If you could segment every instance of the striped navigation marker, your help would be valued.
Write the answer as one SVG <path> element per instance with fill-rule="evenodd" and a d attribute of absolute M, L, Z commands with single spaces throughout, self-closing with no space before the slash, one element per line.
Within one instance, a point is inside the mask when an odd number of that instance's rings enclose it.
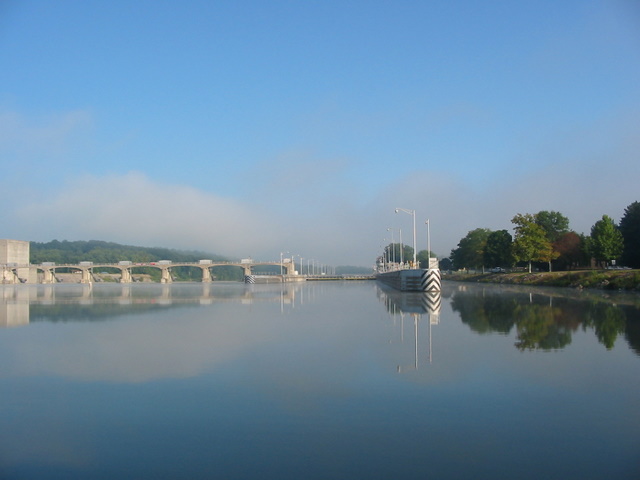
<path fill-rule="evenodd" d="M 426 292 L 431 291 L 441 291 L 441 284 L 440 269 L 428 269 L 423 271 L 421 281 L 422 290 Z"/>
<path fill-rule="evenodd" d="M 440 290 L 430 290 L 423 294 L 422 302 L 425 310 L 430 316 L 432 315 L 436 317 L 436 321 L 432 321 L 432 323 L 438 323 L 437 318 L 439 315 L 441 307 L 441 302 L 442 296 Z"/>

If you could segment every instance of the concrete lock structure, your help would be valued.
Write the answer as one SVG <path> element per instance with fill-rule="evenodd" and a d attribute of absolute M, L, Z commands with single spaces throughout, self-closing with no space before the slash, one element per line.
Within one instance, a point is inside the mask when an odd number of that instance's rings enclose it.
<path fill-rule="evenodd" d="M 0 266 L 2 270 L 0 282 L 4 284 L 33 283 L 37 283 L 37 271 L 30 267 L 30 242 L 17 240 L 4 239 L 0 239 Z"/>
<path fill-rule="evenodd" d="M 79 283 L 90 284 L 94 281 L 94 270 L 107 268 L 120 270 L 120 283 L 133 283 L 133 269 L 142 268 L 155 268 L 161 271 L 160 283 L 173 283 L 173 278 L 171 272 L 171 268 L 184 267 L 200 268 L 202 272 L 202 283 L 209 283 L 213 281 L 211 269 L 220 266 L 235 266 L 242 269 L 245 279 L 253 274 L 251 269 L 262 266 L 278 266 L 283 274 L 272 276 L 281 282 L 299 280 L 303 279 L 294 270 L 294 265 L 289 258 L 279 262 L 257 262 L 250 259 L 243 259 L 239 262 L 227 261 L 216 261 L 205 259 L 196 262 L 173 262 L 169 260 L 160 260 L 156 262 L 136 263 L 126 260 L 115 263 L 95 263 L 91 261 L 82 261 L 72 264 L 57 264 L 53 262 L 43 262 L 37 265 L 30 265 L 30 242 L 14 240 L 0 239 L 0 284 L 36 283 L 53 284 L 60 282 L 56 276 L 56 269 L 63 269 L 79 276 Z"/>

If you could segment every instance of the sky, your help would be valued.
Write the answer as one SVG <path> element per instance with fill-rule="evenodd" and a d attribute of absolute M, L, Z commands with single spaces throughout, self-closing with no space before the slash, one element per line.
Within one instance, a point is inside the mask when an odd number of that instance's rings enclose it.
<path fill-rule="evenodd" d="M 413 246 L 413 216 L 403 210 L 415 211 L 417 250 L 427 249 L 427 219 L 432 251 L 444 258 L 471 229 L 512 230 L 513 215 L 551 209 L 567 216 L 572 230 L 586 234 L 605 213 L 619 223 L 626 207 L 640 198 L 640 3 L 634 0 L 445 1 L 253 0 L 184 1 L 0 0 L 0 152 L 1 182 L 0 237 L 41 242 L 56 240 L 103 240 L 132 245 L 204 251 L 229 257 L 269 261 L 292 255 L 323 264 L 370 266 L 391 240 Z"/>

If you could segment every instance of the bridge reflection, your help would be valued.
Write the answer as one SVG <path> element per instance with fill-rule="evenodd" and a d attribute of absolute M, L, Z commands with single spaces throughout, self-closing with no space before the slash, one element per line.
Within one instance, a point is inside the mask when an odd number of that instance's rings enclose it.
<path fill-rule="evenodd" d="M 25 286 L 5 285 L 0 288 L 0 327 L 14 327 L 29 324 L 35 312 L 43 312 L 42 307 L 50 307 L 54 305 L 86 307 L 114 305 L 126 308 L 119 312 L 129 314 L 139 311 L 145 311 L 144 306 L 161 308 L 165 307 L 191 305 L 208 305 L 225 302 L 231 302 L 250 305 L 256 302 L 266 302 L 279 303 L 282 307 L 295 304 L 296 293 L 298 289 L 298 284 L 284 284 L 256 287 L 252 285 L 233 283 L 225 284 L 219 283 L 162 285 L 163 284 L 99 284 L 35 285 Z M 77 312 L 79 320 L 94 316 L 93 309 L 72 312 L 67 309 L 63 321 L 73 320 Z M 47 318 L 53 318 L 50 313 Z"/>

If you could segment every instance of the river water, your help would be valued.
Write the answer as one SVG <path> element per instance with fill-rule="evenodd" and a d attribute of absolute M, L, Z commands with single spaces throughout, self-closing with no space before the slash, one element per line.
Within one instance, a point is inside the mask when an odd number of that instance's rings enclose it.
<path fill-rule="evenodd" d="M 638 297 L 551 289 L 531 291 L 523 288 L 444 283 L 442 295 L 402 294 L 384 289 L 373 281 L 254 285 L 233 283 L 193 284 L 132 284 L 0 286 L 0 368 L 0 479 L 423 479 L 427 478 L 522 479 L 640 479 L 640 311 Z"/>

